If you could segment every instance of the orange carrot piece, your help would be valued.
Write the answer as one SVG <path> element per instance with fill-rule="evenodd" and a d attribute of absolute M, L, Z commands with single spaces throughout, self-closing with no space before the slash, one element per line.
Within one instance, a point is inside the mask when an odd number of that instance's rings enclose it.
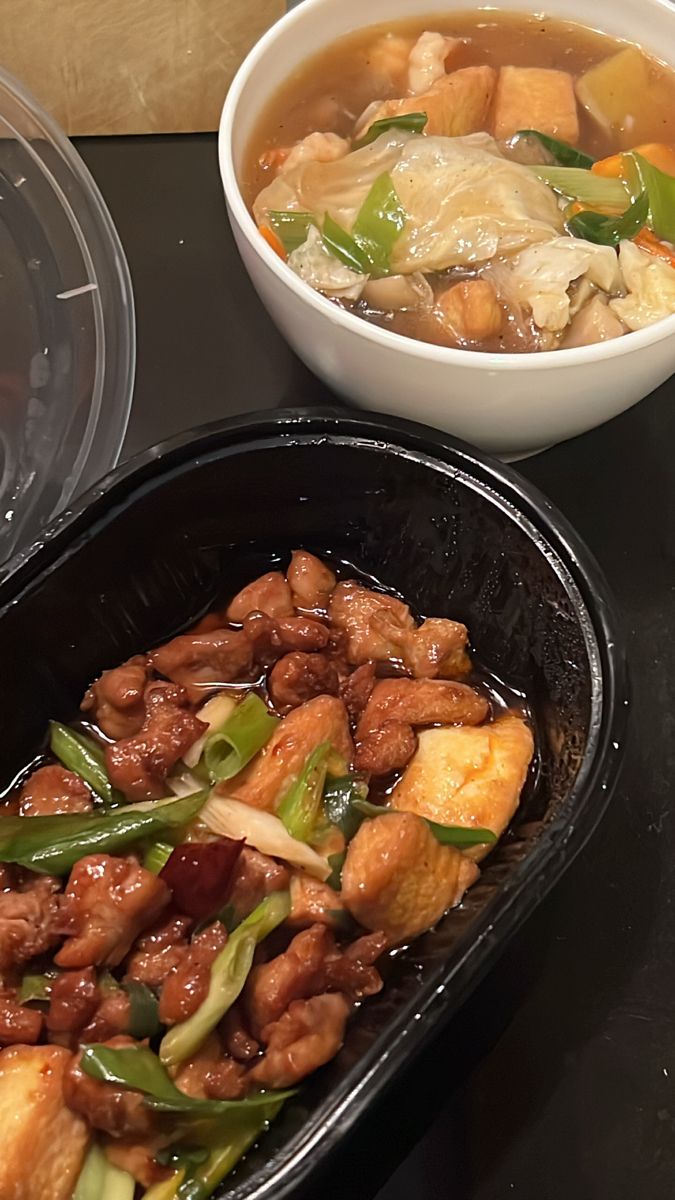
<path fill-rule="evenodd" d="M 647 143 L 634 147 L 635 151 L 652 164 L 667 174 L 675 176 L 675 148 L 669 145 L 661 143 Z M 616 154 L 594 163 L 591 169 L 594 174 L 607 177 L 618 178 L 622 175 L 622 154 Z"/>
<path fill-rule="evenodd" d="M 270 147 L 259 156 L 259 165 L 265 169 L 271 169 L 278 170 L 284 164 L 290 153 L 291 147 Z"/>
<path fill-rule="evenodd" d="M 258 229 L 260 233 L 272 249 L 283 261 L 287 260 L 288 256 L 280 239 L 276 233 L 268 225 L 259 225 Z"/>
<path fill-rule="evenodd" d="M 650 254 L 666 261 L 670 265 L 675 268 L 675 249 L 667 243 L 661 240 L 649 229 L 645 227 L 632 239 L 636 245 Z"/>

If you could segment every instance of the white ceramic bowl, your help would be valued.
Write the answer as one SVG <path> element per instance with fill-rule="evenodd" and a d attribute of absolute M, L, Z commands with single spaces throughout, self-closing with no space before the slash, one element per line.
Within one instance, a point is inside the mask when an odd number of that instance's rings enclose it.
<path fill-rule="evenodd" d="M 340 308 L 307 286 L 285 265 L 260 236 L 241 196 L 236 176 L 262 111 L 288 76 L 309 57 L 347 33 L 376 23 L 471 8 L 470 0 L 368 0 L 306 0 L 272 27 L 248 55 L 232 84 L 223 109 L 219 135 L 219 160 L 228 209 L 237 246 L 257 291 L 282 333 L 303 361 L 336 392 L 364 407 L 406 417 L 440 428 L 503 457 L 516 458 L 587 431 L 634 405 L 675 371 L 675 316 L 617 340 L 588 347 L 530 354 L 499 355 L 438 347 L 385 331 Z M 589 23 L 609 34 L 640 43 L 663 60 L 675 65 L 675 8 L 670 0 L 596 0 L 591 11 L 583 0 L 549 0 L 546 15 Z M 494 0 L 491 9 L 524 11 L 523 3 Z"/>

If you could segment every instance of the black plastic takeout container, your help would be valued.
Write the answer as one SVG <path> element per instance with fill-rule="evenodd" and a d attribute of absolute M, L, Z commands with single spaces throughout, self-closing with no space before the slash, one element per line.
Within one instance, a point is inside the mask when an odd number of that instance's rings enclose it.
<path fill-rule="evenodd" d="M 88 682 L 101 670 L 176 633 L 214 602 L 296 545 L 331 553 L 397 591 L 421 613 L 465 620 L 482 665 L 528 696 L 536 712 L 542 768 L 510 833 L 485 862 L 482 876 L 461 907 L 392 961 L 384 990 L 354 1015 L 341 1055 L 302 1087 L 258 1147 L 218 1193 L 229 1200 L 279 1200 L 292 1194 L 327 1157 L 374 1097 L 468 995 L 508 939 L 570 863 L 590 835 L 606 807 L 619 768 L 627 714 L 625 662 L 606 584 L 589 552 L 547 500 L 510 470 L 444 435 L 404 421 L 323 411 L 289 410 L 234 419 L 178 437 L 115 471 L 47 531 L 39 545 L 14 559 L 0 574 L 1 768 L 5 783 L 38 750 L 49 718 L 70 718 Z"/>

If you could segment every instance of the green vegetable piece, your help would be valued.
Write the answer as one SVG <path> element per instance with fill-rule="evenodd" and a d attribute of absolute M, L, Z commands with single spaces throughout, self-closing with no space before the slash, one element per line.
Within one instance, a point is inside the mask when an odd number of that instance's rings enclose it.
<path fill-rule="evenodd" d="M 286 892 L 277 892 L 268 896 L 234 931 L 212 964 L 208 993 L 201 1005 L 188 1019 L 172 1027 L 165 1035 L 160 1046 L 160 1059 L 167 1067 L 174 1067 L 195 1053 L 232 1005 L 242 991 L 250 970 L 256 945 L 260 942 L 287 917 L 290 911 L 290 895 Z"/>
<path fill-rule="evenodd" d="M 577 168 L 589 170 L 596 160 L 589 155 L 564 142 L 549 136 L 535 129 L 525 129 L 517 131 L 515 138 L 535 138 L 551 154 L 557 164 L 564 167 Z"/>
<path fill-rule="evenodd" d="M 92 739 L 57 722 L 50 722 L 50 747 L 53 753 L 65 767 L 80 776 L 107 805 L 115 803 L 125 803 L 125 798 L 121 792 L 113 788 L 108 777 L 103 748 Z"/>
<path fill-rule="evenodd" d="M 104 1152 L 97 1143 L 93 1143 L 89 1150 L 72 1196 L 72 1200 L 133 1200 L 135 1189 L 135 1181 L 132 1176 L 110 1162 Z"/>
<path fill-rule="evenodd" d="M 648 192 L 650 214 L 648 219 L 651 227 L 656 236 L 670 242 L 675 242 L 675 177 L 664 172 L 652 164 L 641 155 L 633 151 L 629 154 L 623 156 L 624 160 L 634 163 L 640 186 Z"/>
<path fill-rule="evenodd" d="M 57 973 L 51 974 L 28 974 L 23 977 L 18 995 L 18 1003 L 23 1004 L 34 1002 L 49 1002 L 52 988 Z"/>
<path fill-rule="evenodd" d="M 626 188 L 620 179 L 601 176 L 589 171 L 565 167 L 537 165 L 527 168 L 536 176 L 555 190 L 563 195 L 592 206 L 614 208 L 622 212 L 630 198 Z"/>
<path fill-rule="evenodd" d="M 130 999 L 129 1032 L 132 1037 L 141 1039 L 155 1036 L 160 1031 L 159 1010 L 159 1003 L 156 995 L 148 986 L 141 982 L 134 980 L 128 980 L 122 985 Z"/>
<path fill-rule="evenodd" d="M 263 700 L 252 692 L 237 707 L 221 728 L 208 737 L 203 752 L 203 760 L 212 783 L 222 782 L 233 777 L 266 745 L 280 720 L 271 714 Z"/>
<path fill-rule="evenodd" d="M 277 235 L 287 253 L 291 253 L 306 241 L 311 224 L 316 224 L 313 214 L 308 212 L 280 211 L 270 210 L 267 214 L 267 219 L 270 226 Z"/>
<path fill-rule="evenodd" d="M 93 853 L 113 852 L 143 840 L 171 827 L 182 827 L 196 816 L 208 797 L 209 791 L 205 790 L 181 799 L 157 802 L 147 806 L 130 806 L 100 815 L 90 813 L 27 817 L 0 816 L 0 861 L 17 863 L 34 871 L 65 876 L 82 856 Z"/>
<path fill-rule="evenodd" d="M 83 1045 L 81 1060 L 81 1069 L 93 1079 L 142 1092 L 148 1106 L 158 1111 L 180 1113 L 201 1117 L 205 1116 L 222 1117 L 254 1110 L 264 1109 L 269 1104 L 292 1095 L 292 1091 L 253 1094 L 244 1100 L 234 1101 L 205 1100 L 189 1096 L 177 1089 L 155 1052 L 142 1045 L 114 1048 L 101 1044 Z"/>
<path fill-rule="evenodd" d="M 373 122 L 362 138 L 353 143 L 353 150 L 358 150 L 370 144 L 380 135 L 393 129 L 416 133 L 422 133 L 428 121 L 428 115 L 423 111 L 382 118 Z"/>
<path fill-rule="evenodd" d="M 424 818 L 430 830 L 434 836 L 441 844 L 452 845 L 458 848 L 470 847 L 476 845 L 491 844 L 496 843 L 498 839 L 494 832 L 486 828 L 457 826 L 446 826 Z M 373 804 L 366 800 L 355 800 L 355 807 L 366 816 L 375 817 L 393 813 L 397 810 Z"/>
<path fill-rule="evenodd" d="M 391 252 L 406 223 L 406 213 L 395 189 L 390 175 L 385 172 L 376 179 L 361 207 L 352 230 L 353 239 L 366 256 L 371 266 L 371 273 L 378 275 L 385 275 L 389 272 Z"/>
<path fill-rule="evenodd" d="M 620 241 L 633 238 L 645 225 L 649 216 L 649 195 L 644 190 L 629 207 L 618 218 L 591 211 L 580 212 L 567 221 L 568 231 L 574 236 L 600 245 L 617 246 Z"/>
<path fill-rule="evenodd" d="M 361 274 L 369 274 L 371 267 L 370 261 L 365 253 L 350 234 L 345 231 L 330 215 L 326 213 L 322 234 L 323 240 L 330 253 L 345 265 L 354 271 Z"/>
<path fill-rule="evenodd" d="M 142 1200 L 177 1200 L 179 1187 L 185 1177 L 186 1172 L 184 1168 L 180 1168 L 168 1179 L 164 1180 L 152 1185 L 143 1194 Z M 159 1158 L 159 1154 L 155 1157 Z"/>
<path fill-rule="evenodd" d="M 361 775 L 347 775 L 337 778 L 328 780 L 324 788 L 323 799 L 324 811 L 329 822 L 339 828 L 348 842 L 354 835 L 363 819 L 363 813 L 353 806 L 356 800 L 367 800 L 369 786 Z M 332 864 L 332 859 L 338 856 L 331 856 L 328 861 Z"/>
<path fill-rule="evenodd" d="M 250 1114 L 231 1131 L 219 1147 L 213 1149 L 205 1163 L 197 1167 L 187 1180 L 179 1186 L 177 1194 L 179 1200 L 208 1200 L 218 1185 L 231 1171 L 264 1131 L 271 1120 L 275 1118 L 281 1106 L 279 1099 L 273 1101 L 270 1093 L 268 1108 Z"/>
<path fill-rule="evenodd" d="M 342 875 L 342 871 L 346 857 L 348 851 L 344 850 L 330 855 L 327 860 L 331 868 L 331 872 L 326 881 L 326 882 L 334 891 L 341 891 Z"/>
<path fill-rule="evenodd" d="M 299 841 L 309 842 L 315 830 L 321 807 L 322 795 L 326 776 L 327 758 L 330 751 L 330 742 L 323 742 L 308 757 L 300 774 L 280 803 L 276 814 L 283 823 L 290 835 Z"/>
<path fill-rule="evenodd" d="M 147 847 L 143 861 L 143 866 L 154 874 L 159 875 L 161 871 L 166 864 L 173 851 L 174 847 L 168 843 L 162 842 L 156 842 Z"/>

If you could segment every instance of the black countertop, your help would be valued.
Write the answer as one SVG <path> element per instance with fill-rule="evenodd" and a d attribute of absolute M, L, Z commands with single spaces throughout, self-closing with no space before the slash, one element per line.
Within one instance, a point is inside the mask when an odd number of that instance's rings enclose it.
<path fill-rule="evenodd" d="M 328 1179 L 312 1190 L 312 1199 L 418 1200 L 671 1200 L 675 1189 L 675 655 L 675 393 L 672 381 L 637 407 L 602 428 L 519 464 L 522 474 L 539 485 L 573 522 L 607 573 L 625 623 L 633 679 L 632 730 L 622 783 L 594 840 L 533 916 L 465 1007 L 344 1149 Z M 129 259 L 137 303 L 138 375 L 125 455 L 175 432 L 229 414 L 289 404 L 324 403 L 330 396 L 288 350 L 252 291 L 234 246 L 224 212 L 214 136 L 85 140 L 77 143 L 108 203 Z"/>

